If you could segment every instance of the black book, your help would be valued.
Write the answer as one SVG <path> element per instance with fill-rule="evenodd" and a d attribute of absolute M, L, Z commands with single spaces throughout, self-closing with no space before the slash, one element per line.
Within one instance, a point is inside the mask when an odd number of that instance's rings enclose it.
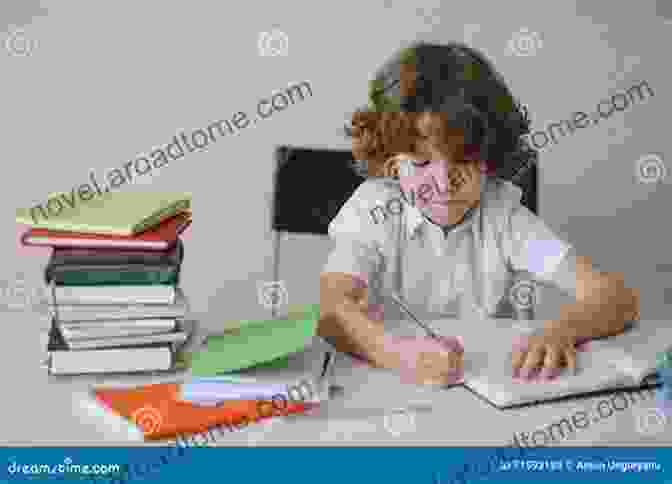
<path fill-rule="evenodd" d="M 57 248 L 53 250 L 49 261 L 45 269 L 45 282 L 49 285 L 52 281 L 58 285 L 127 285 L 178 284 L 181 265 L 184 257 L 184 250 L 182 241 L 178 239 L 177 245 L 166 251 L 119 250 L 113 249 Z"/>

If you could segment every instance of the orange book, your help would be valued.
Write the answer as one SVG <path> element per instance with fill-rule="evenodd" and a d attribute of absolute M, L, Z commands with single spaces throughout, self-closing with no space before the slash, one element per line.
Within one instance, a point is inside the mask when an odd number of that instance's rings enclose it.
<path fill-rule="evenodd" d="M 271 401 L 253 400 L 227 400 L 216 406 L 200 406 L 180 399 L 180 385 L 175 383 L 161 383 L 132 388 L 95 389 L 95 398 L 111 411 L 132 421 L 143 431 L 146 440 L 156 440 L 174 438 L 181 435 L 205 432 L 217 426 L 229 426 L 232 431 L 264 418 L 303 412 L 309 408 L 311 404 L 284 401 L 284 405 L 280 402 L 274 407 Z"/>

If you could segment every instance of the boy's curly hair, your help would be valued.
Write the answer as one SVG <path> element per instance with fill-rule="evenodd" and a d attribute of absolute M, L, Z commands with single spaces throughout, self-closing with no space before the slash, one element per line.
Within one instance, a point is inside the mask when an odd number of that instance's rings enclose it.
<path fill-rule="evenodd" d="M 455 43 L 443 45 L 420 42 L 399 51 L 380 68 L 369 87 L 369 106 L 353 113 L 351 125 L 345 132 L 353 139 L 353 155 L 358 162 L 366 164 L 365 171 L 369 176 L 391 176 L 388 160 L 394 155 L 404 152 L 413 152 L 419 136 L 417 122 L 419 115 L 427 112 L 438 113 L 443 122 L 442 137 L 449 143 L 460 143 L 467 158 L 475 157 L 487 163 L 489 172 L 513 180 L 537 161 L 537 152 L 530 147 L 523 135 L 531 130 L 526 110 L 514 99 L 505 82 L 484 55 L 463 44 Z"/>

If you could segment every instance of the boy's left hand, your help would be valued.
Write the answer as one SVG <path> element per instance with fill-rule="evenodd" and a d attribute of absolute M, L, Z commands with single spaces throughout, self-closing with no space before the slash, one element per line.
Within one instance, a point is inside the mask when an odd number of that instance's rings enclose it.
<path fill-rule="evenodd" d="M 560 372 L 561 368 L 568 366 L 574 373 L 576 369 L 576 351 L 574 339 L 559 332 L 546 332 L 540 334 L 524 337 L 514 345 L 512 356 L 512 364 L 515 377 L 519 375 L 523 378 L 528 379 L 534 376 L 539 371 L 539 377 L 546 379 L 555 378 Z"/>

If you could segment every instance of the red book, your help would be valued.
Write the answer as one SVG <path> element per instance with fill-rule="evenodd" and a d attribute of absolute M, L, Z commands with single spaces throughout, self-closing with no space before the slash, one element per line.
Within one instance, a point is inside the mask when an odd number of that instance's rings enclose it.
<path fill-rule="evenodd" d="M 191 212 L 182 212 L 143 232 L 132 236 L 106 235 L 51 230 L 42 228 L 32 228 L 23 234 L 21 241 L 23 245 L 74 248 L 101 248 L 124 249 L 137 249 L 161 251 L 168 250 L 176 244 L 178 237 L 191 223 Z"/>
<path fill-rule="evenodd" d="M 260 402 L 253 400 L 229 400 L 216 407 L 208 406 L 199 406 L 190 402 L 180 400 L 180 385 L 175 383 L 159 383 L 134 388 L 96 389 L 94 393 L 95 397 L 105 408 L 131 421 L 142 430 L 146 440 L 162 440 L 190 434 L 204 432 L 217 426 L 226 426 L 235 429 L 270 417 L 305 412 L 312 404 L 297 402 L 287 402 L 283 409 L 269 401 Z"/>

